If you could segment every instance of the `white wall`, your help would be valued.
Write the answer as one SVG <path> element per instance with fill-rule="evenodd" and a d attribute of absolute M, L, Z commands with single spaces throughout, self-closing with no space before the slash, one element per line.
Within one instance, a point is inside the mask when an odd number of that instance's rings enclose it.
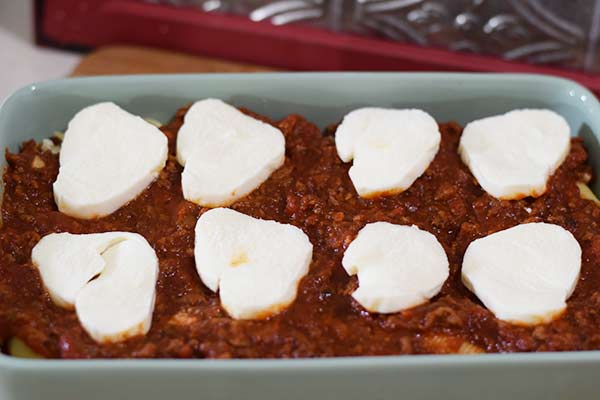
<path fill-rule="evenodd" d="M 0 0 L 0 103 L 15 90 L 30 83 L 67 76 L 80 59 L 80 55 L 73 53 L 36 47 L 33 43 L 33 24 L 32 1 L 28 0 Z"/>

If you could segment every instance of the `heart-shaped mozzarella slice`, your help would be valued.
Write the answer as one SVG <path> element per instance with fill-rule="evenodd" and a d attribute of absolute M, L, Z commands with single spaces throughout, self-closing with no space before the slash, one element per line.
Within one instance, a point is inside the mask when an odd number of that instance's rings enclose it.
<path fill-rule="evenodd" d="M 462 134 L 459 147 L 459 152 L 464 162 L 469 168 L 483 189 L 494 197 L 507 200 L 542 195 L 546 190 L 547 181 L 568 155 L 570 147 L 570 129 L 565 119 L 553 111 L 540 109 L 524 109 L 509 112 L 505 114 L 477 120 L 467 124 Z"/>
<path fill-rule="evenodd" d="M 77 296 L 75 306 L 79 320 L 92 338 L 99 342 L 117 342 L 134 336 L 146 334 L 150 328 L 155 300 L 155 288 L 158 271 L 158 261 L 154 251 L 142 237 L 137 240 L 126 240 L 111 247 L 102 254 L 106 266 L 98 278 L 90 282 L 82 288 Z"/>
<path fill-rule="evenodd" d="M 102 343 L 119 341 L 141 334 L 146 334 L 150 327 L 154 305 L 156 283 L 158 271 L 158 260 L 153 249 L 143 237 L 137 234 L 125 232 L 108 232 L 96 234 L 73 234 L 67 233 L 51 234 L 43 237 L 32 250 L 32 262 L 38 269 L 43 282 L 54 302 L 64 308 L 74 308 L 83 327 L 94 340 Z"/>
<path fill-rule="evenodd" d="M 434 235 L 415 226 L 397 225 L 385 222 L 377 222 L 366 225 L 348 247 L 341 263 L 349 275 L 358 275 L 359 287 L 351 296 L 370 312 L 383 313 L 395 313 L 422 304 L 438 294 L 449 274 L 449 265 L 445 251 Z"/>
<path fill-rule="evenodd" d="M 32 250 L 32 261 L 38 268 L 45 287 L 54 303 L 64 308 L 73 308 L 77 294 L 90 280 L 102 272 L 106 264 L 102 255 L 108 248 L 125 239 L 130 233 L 114 232 L 81 235 L 68 233 L 52 234 L 43 237 Z"/>
<path fill-rule="evenodd" d="M 515 323 L 528 324 L 546 323 L 566 309 L 566 301 L 574 290 L 578 280 L 581 264 L 581 248 L 572 234 L 560 226 L 546 223 L 527 223 L 503 230 L 474 241 L 469 245 L 464 256 L 462 270 L 462 279 L 465 284 L 497 318 Z"/>
<path fill-rule="evenodd" d="M 312 245 L 306 235 L 297 227 L 272 221 L 257 219 L 230 209 L 218 208 L 204 213 L 198 220 L 195 230 L 195 253 L 196 267 L 201 279 L 208 288 L 214 292 L 219 291 L 222 306 L 234 319 L 255 319 L 268 317 L 280 311 L 293 302 L 296 296 L 299 281 L 307 274 L 312 257 Z"/>
<path fill-rule="evenodd" d="M 226 206 L 245 196 L 260 186 L 277 169 L 285 162 L 285 139 L 281 131 L 268 124 L 248 116 L 231 106 L 217 99 L 207 99 L 194 103 L 184 117 L 184 123 L 178 132 L 177 141 L 177 159 L 184 168 L 182 176 L 182 186 L 184 198 L 201 206 L 210 207 Z"/>
<path fill-rule="evenodd" d="M 70 122 L 61 147 L 59 173 L 53 187 L 55 200 L 61 212 L 74 217 L 88 219 L 109 215 L 136 197 L 152 182 L 156 179 L 166 163 L 168 152 L 168 142 L 166 136 L 154 126 L 142 119 L 123 110 L 113 103 L 105 102 L 82 109 Z"/>
<path fill-rule="evenodd" d="M 409 188 L 425 171 L 437 153 L 441 139 L 436 121 L 424 111 L 415 109 L 399 109 L 363 108 L 352 111 L 346 115 L 336 131 L 335 139 L 338 155 L 345 162 L 354 161 L 348 173 L 359 195 L 366 198 L 389 194 L 399 193 Z"/>

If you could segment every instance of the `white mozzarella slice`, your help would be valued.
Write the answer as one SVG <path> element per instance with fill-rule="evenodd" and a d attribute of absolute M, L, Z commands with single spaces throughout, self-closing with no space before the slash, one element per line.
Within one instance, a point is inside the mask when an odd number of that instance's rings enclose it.
<path fill-rule="evenodd" d="M 422 304 L 439 293 L 449 274 L 449 265 L 445 251 L 434 235 L 415 226 L 397 225 L 385 222 L 377 222 L 366 225 L 348 247 L 341 263 L 349 275 L 358 275 L 359 287 L 351 296 L 370 312 L 383 313 L 395 313 Z"/>
<path fill-rule="evenodd" d="M 523 109 L 511 111 L 505 114 L 477 120 L 467 124 L 462 134 L 459 146 L 459 152 L 463 160 L 484 190 L 496 198 L 508 200 L 541 195 L 545 192 L 548 179 L 562 163 L 568 154 L 570 147 L 570 127 L 564 118 L 553 111 L 541 109 Z"/>
<path fill-rule="evenodd" d="M 177 141 L 177 159 L 184 168 L 182 175 L 182 186 L 184 198 L 197 204 L 208 207 L 226 206 L 245 196 L 260 186 L 277 169 L 285 162 L 285 139 L 281 131 L 268 124 L 246 115 L 235 108 L 217 99 L 207 99 L 194 103 L 184 117 L 184 123 L 178 132 Z"/>
<path fill-rule="evenodd" d="M 43 237 L 32 250 L 32 262 L 38 268 L 43 283 L 53 301 L 59 306 L 70 309 L 75 308 L 81 324 L 94 340 L 101 342 L 112 342 L 148 332 L 154 307 L 155 287 L 158 270 L 158 261 L 154 251 L 144 238 L 137 234 L 125 232 L 108 232 L 95 234 L 75 234 L 65 233 L 51 234 Z"/>
<path fill-rule="evenodd" d="M 91 279 L 99 274 L 105 268 L 105 261 L 102 256 L 103 252 L 111 246 L 126 239 L 122 232 L 111 232 L 106 233 L 82 235 L 66 233 L 51 234 L 42 238 L 32 250 L 32 262 L 38 269 L 45 287 L 53 301 L 58 305 L 65 308 L 73 308 L 77 294 Z"/>
<path fill-rule="evenodd" d="M 345 163 L 354 160 L 349 172 L 350 177 L 359 195 L 366 198 L 389 194 L 399 193 L 407 189 L 424 173 L 437 153 L 440 145 L 441 137 L 436 121 L 424 111 L 415 109 L 399 109 L 363 108 L 352 111 L 346 115 L 336 131 L 335 139 L 338 155 Z"/>
<path fill-rule="evenodd" d="M 98 278 L 85 285 L 77 295 L 75 307 L 79 319 L 83 327 L 93 339 L 101 343 L 116 342 L 135 336 L 146 334 L 150 328 L 155 300 L 155 288 L 158 272 L 158 260 L 154 251 L 144 239 L 123 241 L 109 248 L 102 256 L 106 262 L 106 266 Z"/>
<path fill-rule="evenodd" d="M 271 316 L 291 304 L 296 297 L 299 282 L 308 272 L 312 256 L 312 245 L 306 235 L 297 227 L 272 221 L 257 219 L 230 209 L 218 208 L 204 213 L 198 220 L 195 230 L 195 255 L 196 267 L 201 279 L 208 288 L 214 292 L 218 290 L 223 308 L 235 319 L 257 319 Z"/>
<path fill-rule="evenodd" d="M 155 180 L 165 165 L 168 155 L 168 142 L 166 136 L 154 126 L 142 119 L 123 110 L 113 103 L 106 102 L 87 107 L 76 114 L 69 124 L 61 147 L 59 173 L 53 187 L 55 200 L 60 211 L 74 217 L 88 219 L 109 215 L 133 199 Z"/>
<path fill-rule="evenodd" d="M 474 241 L 469 245 L 464 256 L 462 268 L 462 278 L 464 283 L 498 319 L 528 325 L 549 322 L 566 308 L 566 301 L 574 290 L 578 280 L 581 264 L 581 248 L 572 234 L 560 226 L 546 223 L 530 223 L 520 225 L 495 233 Z"/>

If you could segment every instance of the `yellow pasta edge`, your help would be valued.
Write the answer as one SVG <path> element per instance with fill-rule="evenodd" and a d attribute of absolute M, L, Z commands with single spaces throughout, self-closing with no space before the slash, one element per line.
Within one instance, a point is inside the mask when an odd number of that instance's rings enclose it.
<path fill-rule="evenodd" d="M 164 125 L 161 122 L 155 119 L 147 117 L 148 118 L 144 118 L 145 121 L 153 125 L 158 128 L 160 128 Z"/>
<path fill-rule="evenodd" d="M 8 347 L 8 351 L 9 355 L 19 358 L 36 359 L 40 359 L 45 358 L 38 354 L 31 349 L 27 344 L 17 337 L 14 337 L 9 340 Z"/>
<path fill-rule="evenodd" d="M 480 347 L 473 344 L 469 342 L 466 341 L 462 343 L 457 352 L 457 354 L 481 354 L 486 352 Z"/>
<path fill-rule="evenodd" d="M 588 185 L 582 182 L 577 182 L 576 184 L 580 192 L 581 199 L 582 198 L 588 200 L 594 201 L 599 207 L 600 205 L 600 201 L 589 187 Z"/>

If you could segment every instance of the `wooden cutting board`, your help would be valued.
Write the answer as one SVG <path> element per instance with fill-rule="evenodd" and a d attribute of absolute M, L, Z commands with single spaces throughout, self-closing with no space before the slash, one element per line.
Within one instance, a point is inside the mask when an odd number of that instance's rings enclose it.
<path fill-rule="evenodd" d="M 128 46 L 110 46 L 97 49 L 85 56 L 72 72 L 72 76 L 108 75 L 123 74 L 177 73 L 246 72 L 261 72 L 276 71 L 271 68 L 234 62 L 206 57 L 194 56 L 176 52 L 151 48 Z"/>

